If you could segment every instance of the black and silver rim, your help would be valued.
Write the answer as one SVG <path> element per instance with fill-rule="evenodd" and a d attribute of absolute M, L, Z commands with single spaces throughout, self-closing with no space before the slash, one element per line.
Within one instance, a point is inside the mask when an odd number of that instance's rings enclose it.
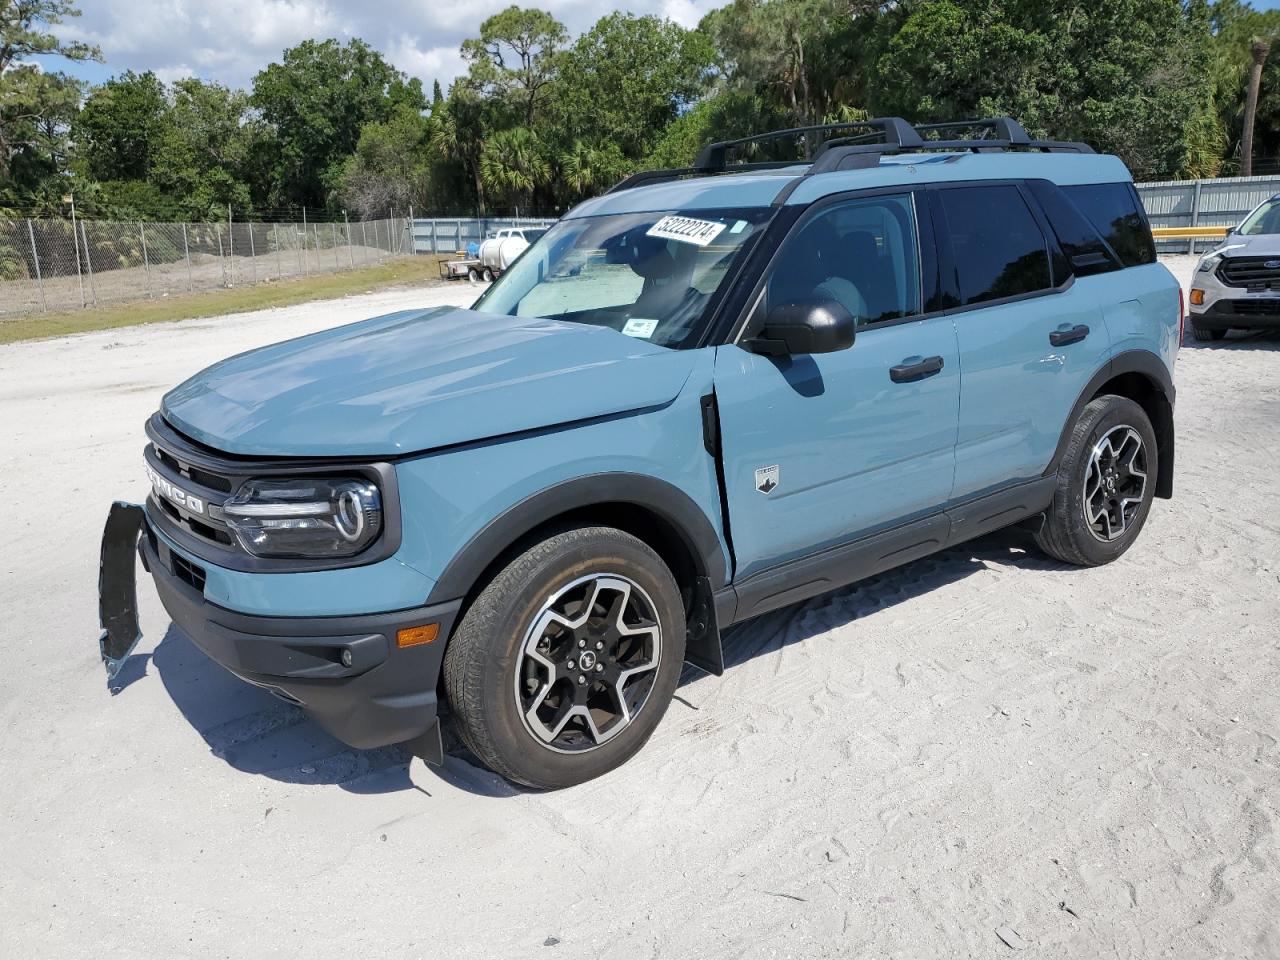
<path fill-rule="evenodd" d="M 645 705 L 656 681 L 661 649 L 661 631 L 653 601 L 637 583 L 619 574 L 598 574 L 578 579 L 558 591 L 539 611 L 525 635 L 517 659 L 515 698 L 526 728 L 540 744 L 558 752 L 577 753 L 593 750 L 613 739 L 629 725 Z"/>
<path fill-rule="evenodd" d="M 1140 435 L 1132 427 L 1121 425 L 1111 429 L 1093 446 L 1088 463 L 1084 487 L 1083 500 L 1086 521 L 1095 538 L 1105 542 L 1115 541 L 1125 534 L 1136 519 L 1146 493 L 1147 473 L 1146 450 Z"/>

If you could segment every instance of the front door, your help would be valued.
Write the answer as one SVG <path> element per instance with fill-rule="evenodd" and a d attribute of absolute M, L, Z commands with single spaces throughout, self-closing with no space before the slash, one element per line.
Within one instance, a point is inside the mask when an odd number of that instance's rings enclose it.
<path fill-rule="evenodd" d="M 859 321 L 853 346 L 835 353 L 776 357 L 755 354 L 735 344 L 717 349 L 715 379 L 729 516 L 738 579 L 801 556 L 939 511 L 951 494 L 960 386 L 957 339 L 950 317 L 924 313 L 922 304 L 932 301 L 935 275 L 931 230 L 923 229 L 915 193 L 838 200 L 811 212 L 795 226 L 770 268 L 762 295 L 745 332 L 749 337 L 774 305 L 799 300 L 836 300 Z"/>

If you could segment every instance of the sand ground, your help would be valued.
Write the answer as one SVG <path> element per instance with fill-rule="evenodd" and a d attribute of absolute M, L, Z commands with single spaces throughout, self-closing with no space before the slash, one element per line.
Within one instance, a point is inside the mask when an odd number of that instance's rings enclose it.
<path fill-rule="evenodd" d="M 96 549 L 108 501 L 143 497 L 142 424 L 166 388 L 215 359 L 250 347 L 400 307 L 471 300 L 473 288 L 436 286 L 209 320 L 112 331 L 0 348 L 0 511 L 7 539 L 0 561 L 5 666 L 0 681 L 0 957 L 549 957 L 993 957 L 1280 958 L 1280 338 L 1233 336 L 1223 344 L 1184 347 L 1179 363 L 1177 499 L 1157 502 L 1143 537 L 1126 557 L 1105 569 L 1075 570 L 1047 560 L 1015 533 L 989 537 L 735 629 L 726 644 L 731 667 L 719 680 L 693 672 L 646 750 L 618 772 L 582 787 L 546 795 L 519 791 L 456 756 L 435 770 L 393 748 L 353 752 L 322 733 L 298 711 L 224 674 L 170 626 L 149 586 L 140 591 L 145 640 L 112 696 L 96 654 Z"/>

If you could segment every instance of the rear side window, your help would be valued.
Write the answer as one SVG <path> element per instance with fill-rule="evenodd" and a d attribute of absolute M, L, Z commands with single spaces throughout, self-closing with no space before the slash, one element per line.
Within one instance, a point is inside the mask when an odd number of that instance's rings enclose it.
<path fill-rule="evenodd" d="M 943 189 L 939 193 L 949 233 L 961 305 L 968 305 L 1034 293 L 1051 287 L 1050 259 L 1046 240 L 1019 190 L 1010 184 Z"/>
<path fill-rule="evenodd" d="M 1156 262 L 1156 251 L 1148 221 L 1133 187 L 1127 183 L 1064 186 L 1063 192 L 1105 238 L 1126 267 Z"/>
<path fill-rule="evenodd" d="M 1076 207 L 1060 188 L 1049 181 L 1028 181 L 1029 187 L 1039 203 L 1052 229 L 1076 276 L 1084 277 L 1116 270 L 1122 266 L 1094 226 Z"/>

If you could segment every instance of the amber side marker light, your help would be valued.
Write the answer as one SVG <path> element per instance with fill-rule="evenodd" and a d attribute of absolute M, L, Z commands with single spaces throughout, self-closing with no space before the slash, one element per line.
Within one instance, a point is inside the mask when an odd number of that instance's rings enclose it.
<path fill-rule="evenodd" d="M 437 637 L 439 630 L 439 624 L 433 623 L 425 625 L 406 628 L 399 630 L 396 636 L 397 646 L 402 648 L 432 643 Z"/>
<path fill-rule="evenodd" d="M 1190 295 L 1190 304 L 1198 306 L 1203 305 L 1204 301 L 1205 291 L 1201 289 L 1196 289 L 1192 288 Z"/>

